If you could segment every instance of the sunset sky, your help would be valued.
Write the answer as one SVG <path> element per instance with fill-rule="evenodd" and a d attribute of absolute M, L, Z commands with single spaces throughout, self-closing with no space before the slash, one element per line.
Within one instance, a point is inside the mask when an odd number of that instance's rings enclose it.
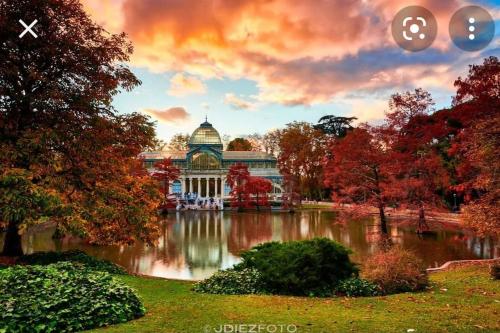
<path fill-rule="evenodd" d="M 362 121 L 376 121 L 382 118 L 390 95 L 395 92 L 421 87 L 431 92 L 439 107 L 448 106 L 454 91 L 453 82 L 457 76 L 466 74 L 468 64 L 482 62 L 483 57 L 500 54 L 500 0 L 468 2 L 457 0 L 444 1 L 424 0 L 410 2 L 390 0 L 104 0 L 82 0 L 87 10 L 96 21 L 111 32 L 126 31 L 135 48 L 130 65 L 143 84 L 132 92 L 119 95 L 114 102 L 120 112 L 138 111 L 149 114 L 158 121 L 158 135 L 165 139 L 179 132 L 192 132 L 206 116 L 222 134 L 235 136 L 257 132 L 262 133 L 295 120 L 315 122 L 322 116 L 328 114 L 356 116 Z M 472 53 L 459 50 L 452 43 L 448 34 L 448 22 L 456 9 L 471 4 L 481 5 L 497 20 L 495 38 L 486 49 Z M 392 39 L 390 25 L 395 13 L 409 5 L 423 5 L 437 17 L 438 35 L 432 47 L 417 53 L 408 52 L 399 48 Z"/>

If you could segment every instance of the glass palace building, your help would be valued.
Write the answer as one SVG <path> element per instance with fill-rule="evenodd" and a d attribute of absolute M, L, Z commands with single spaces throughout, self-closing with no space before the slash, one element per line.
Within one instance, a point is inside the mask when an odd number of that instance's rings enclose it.
<path fill-rule="evenodd" d="M 175 181 L 171 184 L 170 193 L 181 194 L 193 194 L 198 197 L 207 198 L 225 198 L 229 196 L 230 189 L 226 182 L 228 171 L 231 166 L 236 163 L 242 163 L 247 165 L 251 176 L 257 176 L 269 179 L 273 185 L 272 197 L 276 198 L 281 196 L 282 189 L 281 185 L 282 177 L 277 168 L 277 161 L 275 157 L 264 152 L 246 151 L 224 151 L 222 141 L 218 131 L 206 120 L 194 131 L 190 138 L 187 151 L 170 151 L 146 152 L 141 154 L 148 170 L 152 171 L 156 162 L 169 157 L 172 161 L 181 171 L 180 179 Z"/>

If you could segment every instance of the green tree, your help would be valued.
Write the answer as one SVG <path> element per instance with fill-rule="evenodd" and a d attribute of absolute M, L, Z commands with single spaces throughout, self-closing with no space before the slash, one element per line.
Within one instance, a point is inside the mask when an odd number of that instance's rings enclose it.
<path fill-rule="evenodd" d="M 41 221 L 48 217 L 57 215 L 58 209 L 62 207 L 60 199 L 58 196 L 48 192 L 44 187 L 36 185 L 32 181 L 32 176 L 28 171 L 21 169 L 8 169 L 2 171 L 0 175 L 0 220 L 6 224 L 7 230 L 3 254 L 7 256 L 15 256 L 22 252 L 21 244 L 20 225 L 24 229 L 31 224 Z"/>
<path fill-rule="evenodd" d="M 354 117 L 343 117 L 332 115 L 328 115 L 320 118 L 318 123 L 313 127 L 320 130 L 327 135 L 331 135 L 337 138 L 342 138 L 346 136 L 348 132 L 353 130 L 354 128 L 352 124 L 358 118 Z"/>

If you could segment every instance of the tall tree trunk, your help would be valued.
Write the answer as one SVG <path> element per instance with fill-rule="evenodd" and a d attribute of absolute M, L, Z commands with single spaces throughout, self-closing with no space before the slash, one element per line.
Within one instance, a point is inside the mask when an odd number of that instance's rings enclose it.
<path fill-rule="evenodd" d="M 419 208 L 419 217 L 417 229 L 417 233 L 420 234 L 430 229 L 426 221 L 424 208 L 423 203 L 420 203 Z"/>
<path fill-rule="evenodd" d="M 18 226 L 16 222 L 11 221 L 8 225 L 7 230 L 5 237 L 3 250 L 1 255 L 14 257 L 15 256 L 22 256 L 23 252 L 21 240 L 21 237 L 18 232 Z"/>
<path fill-rule="evenodd" d="M 383 204 L 380 203 L 378 208 L 379 208 L 380 223 L 381 227 L 381 231 L 383 235 L 388 236 L 387 220 L 386 219 L 384 208 Z"/>

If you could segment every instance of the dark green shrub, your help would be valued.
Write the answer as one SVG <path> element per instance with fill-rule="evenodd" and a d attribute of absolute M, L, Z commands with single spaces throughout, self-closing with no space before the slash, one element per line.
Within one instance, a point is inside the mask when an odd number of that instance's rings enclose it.
<path fill-rule="evenodd" d="M 256 269 L 244 269 L 237 271 L 233 269 L 227 269 L 216 273 L 209 278 L 195 284 L 194 290 L 198 292 L 216 294 L 256 294 L 264 292 L 261 274 Z"/>
<path fill-rule="evenodd" d="M 0 332 L 14 332 L 18 333 L 29 332 L 67 332 L 78 331 L 127 321 L 144 315 L 145 310 L 141 302 L 133 290 L 106 272 L 93 271 L 79 263 L 61 262 L 44 266 L 13 266 L 0 271 Z"/>
<path fill-rule="evenodd" d="M 490 274 L 493 279 L 498 280 L 500 279 L 500 263 L 495 263 L 490 266 Z"/>
<path fill-rule="evenodd" d="M 352 297 L 362 297 L 375 296 L 379 294 L 379 289 L 377 285 L 367 280 L 362 279 L 357 277 L 353 277 L 340 282 L 335 291 L 337 295 Z"/>
<path fill-rule="evenodd" d="M 243 260 L 235 269 L 251 268 L 258 270 L 261 274 L 267 292 L 274 294 L 309 296 L 330 296 L 339 282 L 357 274 L 358 270 L 355 264 L 350 261 L 349 256 L 350 251 L 340 244 L 325 238 L 316 238 L 311 240 L 287 242 L 283 243 L 273 242 L 261 244 L 241 254 Z"/>
<path fill-rule="evenodd" d="M 46 265 L 63 261 L 78 262 L 93 270 L 107 272 L 111 274 L 127 274 L 126 270 L 119 266 L 109 261 L 96 258 L 88 255 L 84 252 L 80 250 L 68 250 L 70 251 L 58 252 L 38 252 L 20 257 L 18 262 L 29 265 Z"/>
<path fill-rule="evenodd" d="M 383 294 L 389 294 L 402 292 L 417 291 L 425 289 L 429 285 L 428 276 L 422 262 L 413 252 L 406 250 L 398 246 L 395 246 L 386 251 L 379 251 L 366 260 L 363 265 L 362 274 L 363 278 L 369 280 L 378 285 Z"/>

